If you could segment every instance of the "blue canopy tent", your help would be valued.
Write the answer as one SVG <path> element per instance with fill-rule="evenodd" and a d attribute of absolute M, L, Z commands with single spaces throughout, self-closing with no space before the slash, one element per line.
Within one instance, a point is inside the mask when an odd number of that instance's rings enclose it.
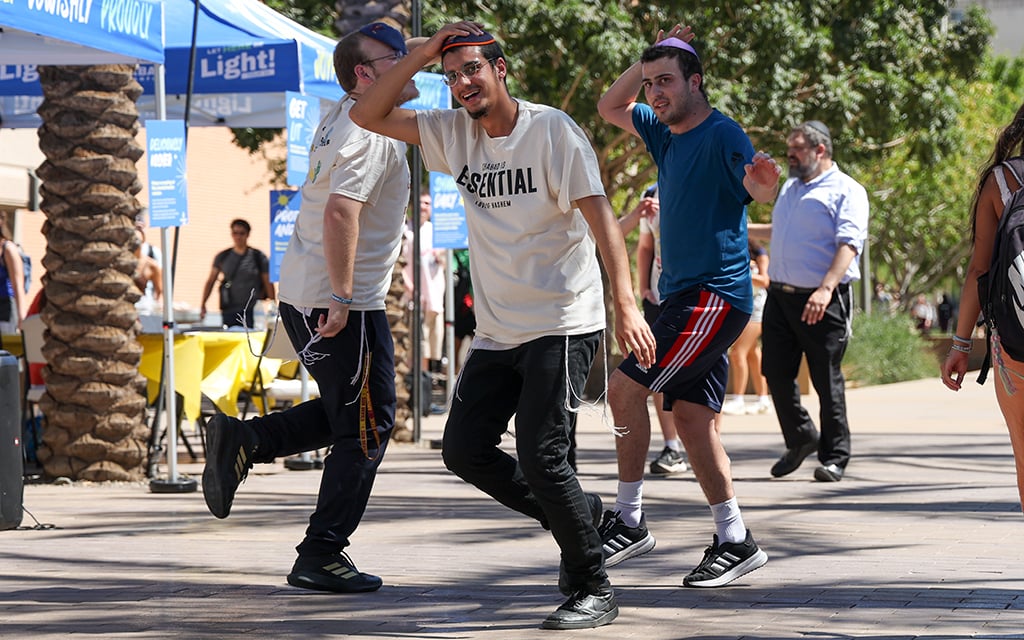
<path fill-rule="evenodd" d="M 336 79 L 333 66 L 334 40 L 305 28 L 256 0 L 200 0 L 198 16 L 194 0 L 165 0 L 162 4 L 166 28 L 165 66 L 167 118 L 188 120 L 190 126 L 283 127 L 285 123 L 285 91 L 292 91 L 334 102 L 344 95 Z M 3 55 L 0 63 L 0 126 L 36 128 L 40 123 L 35 111 L 42 99 L 34 65 L 15 65 Z M 138 103 L 142 121 L 158 117 L 155 101 L 155 65 L 142 63 L 135 76 L 145 90 Z M 194 20 L 195 24 L 195 64 L 189 118 L 184 113 L 188 84 Z"/>
<path fill-rule="evenodd" d="M 45 64 L 98 64 L 152 62 L 161 63 L 164 59 L 163 26 L 163 9 L 160 4 L 141 0 L 86 2 L 60 5 L 36 0 L 4 0 L 0 5 L 0 60 L 5 66 Z"/>
<path fill-rule="evenodd" d="M 0 5 L 0 93 L 0 127 L 37 127 L 41 124 L 34 112 L 43 99 L 35 66 L 41 64 L 59 64 L 162 63 L 164 59 L 164 13 L 162 4 L 145 0 L 112 1 L 106 0 L 63 5 L 32 0 L 4 0 Z M 25 114 L 30 114 L 32 122 L 20 122 Z"/>

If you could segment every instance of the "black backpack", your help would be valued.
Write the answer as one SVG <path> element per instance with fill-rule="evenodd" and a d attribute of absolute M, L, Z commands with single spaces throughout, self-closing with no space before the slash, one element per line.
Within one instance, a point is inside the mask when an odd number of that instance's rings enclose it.
<path fill-rule="evenodd" d="M 984 384 L 991 362 L 991 337 L 996 331 L 1002 349 L 1014 360 L 1024 361 L 1024 185 L 1011 195 L 1002 170 L 994 172 L 1005 206 L 998 224 L 989 271 L 978 277 L 978 291 L 983 321 L 989 338 L 987 353 L 978 378 L 978 384 Z M 1012 158 L 999 165 L 1012 173 L 1020 186 L 1024 184 L 1024 158 Z"/>

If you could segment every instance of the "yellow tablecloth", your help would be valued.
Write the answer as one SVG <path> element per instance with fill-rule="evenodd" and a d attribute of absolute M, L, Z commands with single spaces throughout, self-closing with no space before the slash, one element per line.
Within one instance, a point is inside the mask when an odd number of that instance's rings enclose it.
<path fill-rule="evenodd" d="M 185 399 L 183 413 L 187 419 L 194 420 L 200 415 L 201 398 L 204 394 L 224 413 L 235 417 L 238 413 L 237 402 L 239 392 L 249 387 L 255 373 L 259 354 L 265 337 L 264 332 L 252 332 L 248 336 L 243 332 L 198 332 L 176 335 L 174 341 L 175 391 Z M 159 334 L 143 334 L 138 338 L 144 348 L 139 371 L 147 378 L 149 401 L 153 402 L 157 398 L 163 352 L 163 336 Z M 276 375 L 282 361 L 264 358 L 260 367 L 264 380 L 272 380 Z"/>
<path fill-rule="evenodd" d="M 23 344 L 21 334 L 16 333 L 14 334 L 4 334 L 0 335 L 0 348 L 15 356 L 21 356 L 23 352 Z"/>

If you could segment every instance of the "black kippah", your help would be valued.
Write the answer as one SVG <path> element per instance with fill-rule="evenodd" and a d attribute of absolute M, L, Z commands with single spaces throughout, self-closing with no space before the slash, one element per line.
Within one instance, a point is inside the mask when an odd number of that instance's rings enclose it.
<path fill-rule="evenodd" d="M 473 34 L 462 36 L 453 36 L 448 38 L 442 46 L 441 53 L 444 53 L 454 48 L 465 46 L 484 46 L 496 43 L 495 37 L 485 31 L 479 34 Z"/>

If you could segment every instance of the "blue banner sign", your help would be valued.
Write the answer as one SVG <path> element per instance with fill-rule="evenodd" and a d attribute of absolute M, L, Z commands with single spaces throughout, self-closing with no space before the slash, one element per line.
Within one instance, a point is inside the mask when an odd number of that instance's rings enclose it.
<path fill-rule="evenodd" d="M 184 225 L 188 222 L 186 176 L 185 130 L 184 122 L 179 120 L 154 120 L 149 122 L 146 128 L 146 150 L 148 170 L 149 222 L 150 227 L 172 227 Z"/>
<path fill-rule="evenodd" d="M 280 266 L 291 237 L 301 204 L 301 193 L 296 190 L 270 191 L 270 213 L 271 231 L 269 277 L 272 282 L 278 282 L 280 278 Z"/>
<path fill-rule="evenodd" d="M 299 186 L 303 185 L 309 170 L 309 154 L 314 134 L 320 119 L 320 108 L 319 99 L 305 96 L 296 92 L 287 91 L 286 95 L 287 117 L 287 183 L 291 186 Z"/>
<path fill-rule="evenodd" d="M 447 174 L 436 172 L 430 172 L 431 218 L 433 229 L 433 247 L 439 249 L 459 249 L 468 247 L 468 231 L 464 203 L 461 195 L 452 176 Z"/>

